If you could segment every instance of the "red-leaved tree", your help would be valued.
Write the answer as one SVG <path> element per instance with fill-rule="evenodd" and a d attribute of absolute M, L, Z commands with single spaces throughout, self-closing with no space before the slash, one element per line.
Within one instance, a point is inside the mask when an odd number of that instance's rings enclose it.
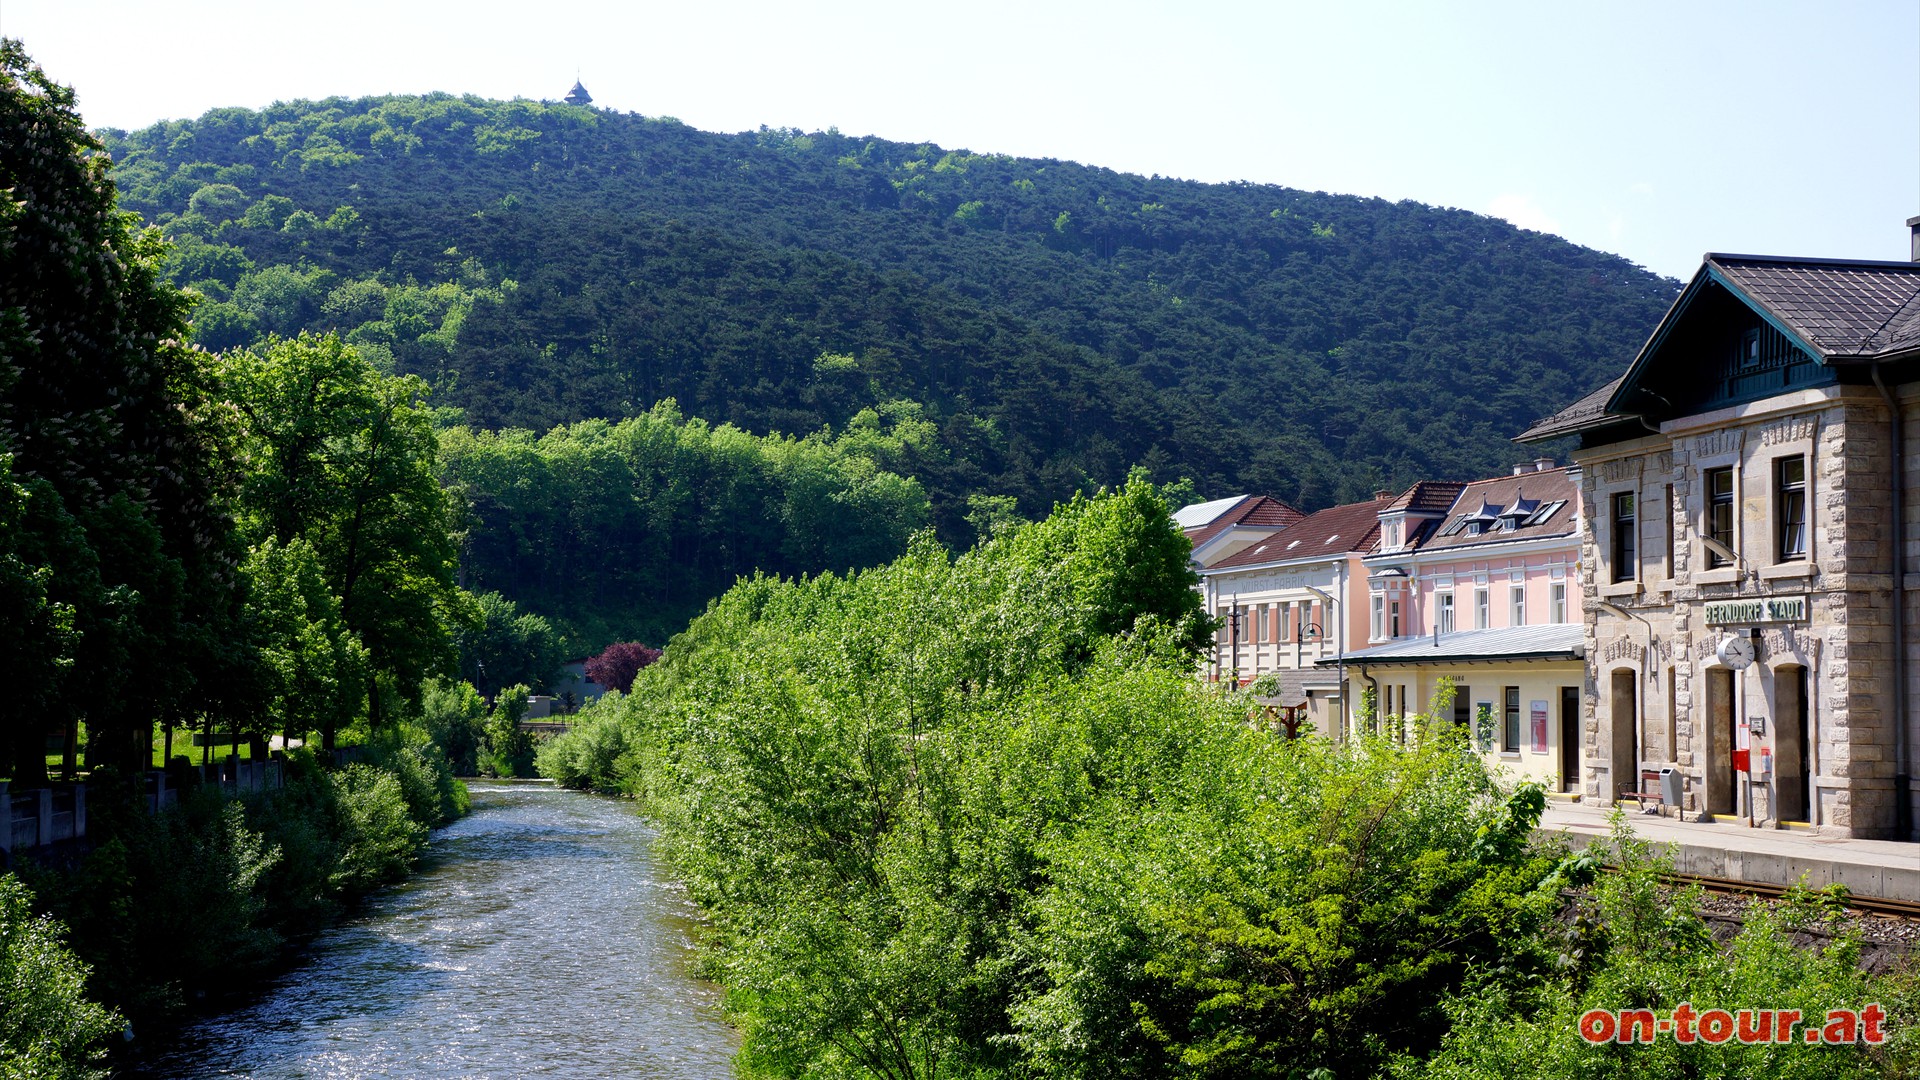
<path fill-rule="evenodd" d="M 663 651 L 635 642 L 612 644 L 601 653 L 587 660 L 583 668 L 588 679 L 604 688 L 627 693 L 640 670 L 658 660 Z"/>

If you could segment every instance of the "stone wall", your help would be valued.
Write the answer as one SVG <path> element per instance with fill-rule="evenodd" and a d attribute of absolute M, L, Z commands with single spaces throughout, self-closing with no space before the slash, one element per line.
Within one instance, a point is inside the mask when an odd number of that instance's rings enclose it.
<path fill-rule="evenodd" d="M 1637 692 L 1633 757 L 1670 759 L 1686 775 L 1686 810 L 1695 815 L 1708 808 L 1708 771 L 1727 759 L 1728 719 L 1741 728 L 1759 716 L 1764 732 L 1751 736 L 1751 748 L 1790 762 L 1797 749 L 1783 738 L 1774 708 L 1793 701 L 1806 668 L 1810 744 L 1804 748 L 1814 791 L 1808 814 L 1828 832 L 1885 839 L 1893 829 L 1893 656 L 1890 430 L 1883 405 L 1870 388 L 1794 394 L 1722 415 L 1666 425 L 1665 433 L 1578 454 L 1585 505 L 1580 581 L 1585 603 L 1589 663 L 1584 692 L 1583 771 L 1587 797 L 1607 802 L 1627 779 L 1616 766 L 1614 673 L 1631 670 Z M 1723 700 L 1729 683 L 1715 650 L 1728 634 L 1745 628 L 1707 624 L 1707 605 L 1712 601 L 1805 595 L 1809 604 L 1805 622 L 1758 622 L 1754 667 L 1732 676 L 1733 702 L 1710 701 L 1709 681 L 1718 677 Z M 1809 560 L 1779 562 L 1776 551 L 1775 461 L 1796 453 L 1807 456 Z M 1706 514 L 1705 469 L 1734 467 L 1738 565 L 1712 568 L 1697 535 Z M 1636 492 L 1639 572 L 1631 586 L 1611 582 L 1610 497 L 1623 489 Z M 1907 491 L 1920 490 L 1920 419 L 1908 419 Z M 1909 599 L 1905 678 L 1920 664 L 1920 605 Z M 1750 807 L 1756 820 L 1776 818 L 1775 779 L 1754 784 Z M 1909 557 L 1920 556 L 1920 496 L 1906 506 Z M 1632 613 L 1626 621 L 1597 608 L 1604 601 Z M 1673 518 L 1664 515 L 1668 484 L 1673 492 Z M 1671 568 L 1666 561 L 1667 528 L 1673 528 Z"/>

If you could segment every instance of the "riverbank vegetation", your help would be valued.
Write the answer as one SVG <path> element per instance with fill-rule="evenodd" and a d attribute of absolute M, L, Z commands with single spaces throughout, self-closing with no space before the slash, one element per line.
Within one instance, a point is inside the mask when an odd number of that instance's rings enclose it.
<path fill-rule="evenodd" d="M 70 927 L 73 950 L 93 967 L 90 994 L 140 1019 L 156 1019 L 203 996 L 239 988 L 280 959 L 286 947 L 324 928 L 352 899 L 404 876 L 424 846 L 429 830 L 466 812 L 467 796 L 443 755 L 418 725 L 401 725 L 359 750 L 359 760 L 332 770 L 302 750 L 287 756 L 282 788 L 235 796 L 209 784 L 182 789 L 177 805 L 151 814 L 129 786 L 99 776 L 90 786 L 92 829 L 104 838 L 76 862 L 48 867 L 25 861 L 17 868 L 46 910 Z"/>
<path fill-rule="evenodd" d="M 45 1080 L 75 1080 L 100 1074 L 94 1066 L 104 1057 L 103 1044 L 121 1029 L 121 1017 L 87 998 L 83 989 L 91 969 L 64 944 L 65 928 L 49 916 L 32 911 L 32 893 L 13 876 L 0 873 L 0 1077 Z"/>
<path fill-rule="evenodd" d="M 298 336 L 216 356 L 186 343 L 191 298 L 164 281 L 165 243 L 117 207 L 106 161 L 79 123 L 71 92 L 48 81 L 12 40 L 0 43 L 0 321 L 0 675 L 0 798 L 49 785 L 48 742 L 67 745 L 59 767 L 86 777 L 85 805 L 72 795 L 71 838 L 8 851 L 38 910 L 66 925 L 66 953 L 11 876 L 2 897 L 10 972 L 45 972 L 47 983 L 0 980 L 0 1074 L 38 1076 L 87 1067 L 108 1024 L 77 992 L 141 1021 L 255 975 L 358 895 L 400 877 L 413 862 L 430 828 L 465 811 L 465 794 L 422 721 L 422 683 L 455 671 L 454 631 L 477 622 L 475 600 L 455 583 L 459 502 L 437 479 L 438 435 L 419 380 L 382 372 L 332 337 Z M 248 793 L 230 791 L 177 755 L 165 764 L 178 804 L 164 806 L 148 785 L 156 732 L 163 748 L 178 727 L 249 748 Z M 4 1025 L 45 1007 L 69 1012 L 22 1049 Z M 260 782 L 277 736 L 284 785 Z"/>
<path fill-rule="evenodd" d="M 1137 477 L 1121 490 L 1073 501 L 1038 523 L 1013 526 L 955 558 L 924 538 L 896 562 L 851 576 L 744 580 L 678 637 L 622 698 L 604 700 L 540 753 L 542 771 L 568 784 L 631 794 L 652 814 L 680 873 L 712 918 L 709 963 L 743 1032 L 742 1075 L 804 1077 L 1243 1077 L 1490 1076 L 1472 1040 L 1509 1018 L 1571 1065 L 1523 1075 L 1584 1075 L 1621 1055 L 1574 1045 L 1568 1001 L 1643 1000 L 1640 958 L 1695 933 L 1678 907 L 1641 914 L 1648 874 L 1599 888 L 1598 930 L 1573 941 L 1561 921 L 1566 889 L 1587 882 L 1592 864 L 1532 840 L 1545 797 L 1536 786 L 1501 787 L 1448 724 L 1422 740 L 1292 738 L 1249 722 L 1249 699 L 1194 681 L 1191 662 L 1205 634 L 1184 546 L 1159 492 Z M 1735 1002 L 1742 967 L 1713 967 L 1710 944 L 1658 970 L 1690 973 L 1665 988 Z M 1763 994 L 1821 981 L 1845 967 L 1845 949 L 1795 968 L 1779 937 L 1765 938 Z M 1781 1057 L 1865 1071 L 1912 1067 L 1911 1041 L 1903 1052 L 1783 1049 Z M 1855 980 L 1785 998 L 1810 1004 L 1859 992 L 1912 1000 L 1911 982 Z"/>

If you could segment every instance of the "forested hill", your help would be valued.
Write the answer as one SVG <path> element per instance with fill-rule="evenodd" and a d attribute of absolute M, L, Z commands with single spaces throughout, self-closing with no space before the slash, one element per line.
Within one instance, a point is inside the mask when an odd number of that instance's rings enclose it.
<path fill-rule="evenodd" d="M 1423 477 L 1472 478 L 1514 459 L 1511 434 L 1615 372 L 1661 314 L 1678 286 L 1620 259 L 1464 211 L 1267 186 L 1152 179 L 1056 160 L 1021 159 L 828 133 L 707 134 L 675 121 L 566 105 L 437 96 L 284 103 L 259 112 L 230 108 L 132 133 L 105 132 L 124 206 L 163 224 L 179 244 L 171 273 L 208 297 L 194 317 L 201 342 L 216 349 L 307 327 L 336 329 L 429 381 L 474 424 L 540 429 L 586 417 L 634 415 L 671 396 L 685 413 L 758 431 L 840 430 L 862 407 L 907 399 L 939 428 L 939 447 L 915 463 L 945 534 L 962 539 L 966 494 L 1014 493 L 1031 512 L 1087 482 L 1114 482 L 1137 460 L 1163 479 L 1192 476 L 1205 496 L 1260 490 L 1312 507 Z"/>

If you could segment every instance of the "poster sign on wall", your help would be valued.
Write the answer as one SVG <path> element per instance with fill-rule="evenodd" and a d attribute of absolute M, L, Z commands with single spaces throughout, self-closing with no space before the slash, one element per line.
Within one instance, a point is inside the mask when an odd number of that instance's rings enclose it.
<path fill-rule="evenodd" d="M 1544 754 L 1548 752 L 1548 704 L 1546 700 L 1537 699 L 1530 702 L 1531 735 L 1531 748 L 1533 753 Z"/>

